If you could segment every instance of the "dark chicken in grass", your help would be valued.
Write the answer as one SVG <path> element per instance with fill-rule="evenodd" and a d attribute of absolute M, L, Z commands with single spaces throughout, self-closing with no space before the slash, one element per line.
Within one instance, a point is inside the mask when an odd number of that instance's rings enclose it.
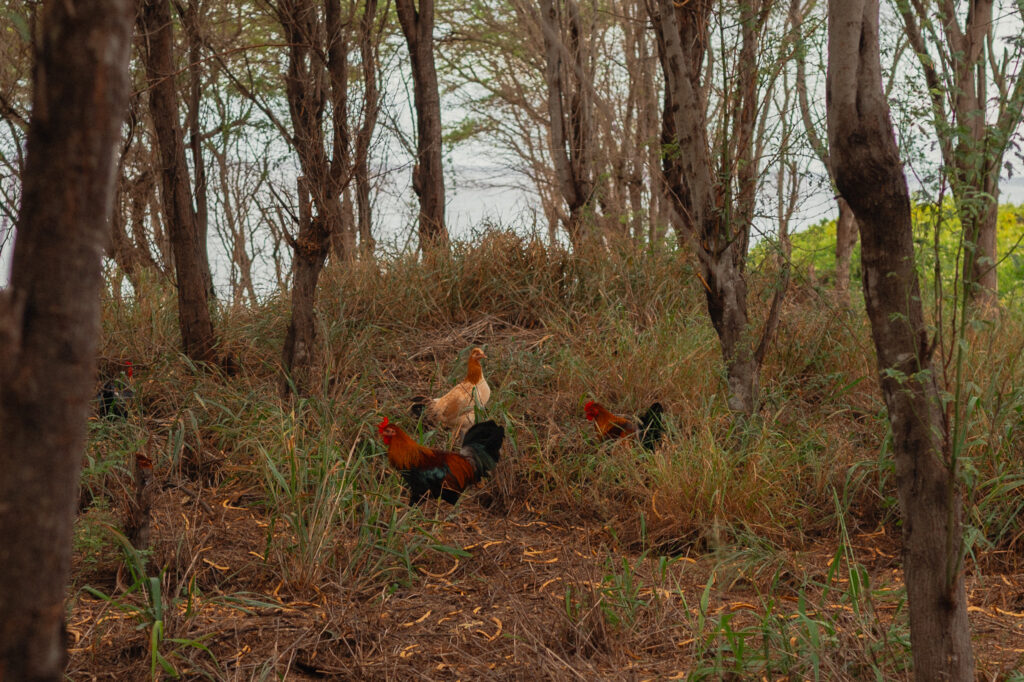
<path fill-rule="evenodd" d="M 433 449 L 419 444 L 399 427 L 385 417 L 378 427 L 381 438 L 388 449 L 387 453 L 390 464 L 399 471 L 409 492 L 410 505 L 418 503 L 426 496 L 442 499 L 453 504 L 470 485 L 489 475 L 499 460 L 500 450 L 504 437 L 504 428 L 490 420 L 473 425 L 465 434 L 460 450 L 456 452 Z"/>
<path fill-rule="evenodd" d="M 123 362 L 122 374 L 106 381 L 96 395 L 99 406 L 100 417 L 123 419 L 128 417 L 128 405 L 134 397 L 134 392 L 131 387 L 133 376 L 133 365 L 130 360 Z"/>
<path fill-rule="evenodd" d="M 589 421 L 593 421 L 601 438 L 607 440 L 631 438 L 638 437 L 642 445 L 649 450 L 653 450 L 664 434 L 664 425 L 663 418 L 664 410 L 661 404 L 657 402 L 653 403 L 636 422 L 625 417 L 613 414 L 600 404 L 590 400 L 584 407 L 584 414 Z"/>

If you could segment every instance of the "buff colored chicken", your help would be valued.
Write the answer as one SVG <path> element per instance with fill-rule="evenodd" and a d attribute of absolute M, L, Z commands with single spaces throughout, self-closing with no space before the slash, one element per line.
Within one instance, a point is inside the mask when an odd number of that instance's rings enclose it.
<path fill-rule="evenodd" d="M 490 398 L 491 390 L 483 374 L 480 360 L 488 358 L 481 348 L 473 348 L 468 361 L 466 377 L 442 397 L 433 399 L 422 397 L 415 397 L 412 409 L 413 414 L 418 417 L 424 415 L 429 422 L 453 429 L 457 434 L 475 423 L 475 407 L 483 408 Z"/>

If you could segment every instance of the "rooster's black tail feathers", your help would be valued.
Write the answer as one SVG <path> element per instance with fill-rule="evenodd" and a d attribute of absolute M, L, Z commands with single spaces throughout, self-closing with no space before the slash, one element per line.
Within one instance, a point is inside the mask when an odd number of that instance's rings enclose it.
<path fill-rule="evenodd" d="M 467 430 L 463 439 L 461 453 L 472 460 L 480 478 L 489 475 L 496 465 L 500 456 L 500 451 L 504 438 L 504 428 L 497 425 L 492 419 L 474 425 Z"/>
<path fill-rule="evenodd" d="M 412 398 L 411 414 L 418 419 L 421 418 L 425 409 L 430 403 L 430 398 L 423 396 L 416 396 Z"/>
<path fill-rule="evenodd" d="M 463 447 L 470 446 L 480 446 L 497 462 L 499 458 L 500 450 L 504 437 L 504 428 L 498 425 L 491 419 L 474 425 L 467 430 L 463 438 Z"/>
<path fill-rule="evenodd" d="M 647 449 L 653 451 L 663 436 L 665 431 L 664 418 L 664 408 L 659 402 L 655 402 L 646 410 L 639 420 L 639 427 L 642 445 Z"/>

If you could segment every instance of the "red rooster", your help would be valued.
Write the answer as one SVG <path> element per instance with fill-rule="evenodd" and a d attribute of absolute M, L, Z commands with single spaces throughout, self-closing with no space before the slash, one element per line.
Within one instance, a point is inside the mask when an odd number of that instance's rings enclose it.
<path fill-rule="evenodd" d="M 661 404 L 657 402 L 652 404 L 636 423 L 625 417 L 613 414 L 600 404 L 590 400 L 584 407 L 584 414 L 589 421 L 593 421 L 601 438 L 606 440 L 639 437 L 641 444 L 649 450 L 653 450 L 664 433 L 663 414 L 664 410 Z"/>
<path fill-rule="evenodd" d="M 388 459 L 391 465 L 399 471 L 409 492 L 410 505 L 418 503 L 427 495 L 433 498 L 441 498 L 453 504 L 470 485 L 489 475 L 499 460 L 500 450 L 504 437 L 504 429 L 491 420 L 474 425 L 466 432 L 460 450 L 456 452 L 433 449 L 419 444 L 399 427 L 393 424 L 385 417 L 377 427 L 381 437 L 388 450 Z"/>

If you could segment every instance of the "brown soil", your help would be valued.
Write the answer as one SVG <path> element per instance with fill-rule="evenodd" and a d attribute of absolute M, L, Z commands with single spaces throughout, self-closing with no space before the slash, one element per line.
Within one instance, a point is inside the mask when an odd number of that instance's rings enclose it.
<path fill-rule="evenodd" d="M 617 546 L 614 535 L 596 524 L 560 522 L 525 505 L 501 516 L 483 507 L 484 495 L 469 495 L 454 509 L 444 504 L 428 504 L 423 513 L 438 520 L 437 541 L 470 552 L 469 558 L 434 552 L 417 562 L 419 577 L 402 586 L 369 588 L 352 585 L 327 571 L 308 586 L 281 581 L 279 568 L 263 557 L 269 525 L 244 490 L 196 491 L 170 487 L 159 493 L 154 514 L 154 564 L 166 567 L 162 582 L 165 596 L 179 596 L 176 611 L 165 614 L 165 637 L 200 642 L 210 651 L 165 640 L 160 649 L 184 678 L 308 680 L 681 679 L 703 666 L 711 667 L 710 679 L 780 679 L 778 672 L 750 669 L 734 675 L 714 660 L 709 642 L 710 622 L 723 617 L 733 630 L 756 626 L 765 613 L 768 582 L 773 581 L 771 608 L 786 622 L 828 616 L 840 628 L 819 671 L 822 679 L 866 679 L 872 675 L 862 663 L 871 644 L 906 635 L 897 541 L 880 531 L 851 538 L 855 557 L 869 570 L 873 597 L 852 606 L 843 571 L 828 572 L 836 541 L 796 552 L 781 562 L 791 568 L 766 577 L 725 570 L 709 556 L 677 557 L 662 573 L 656 560 L 641 560 L 637 552 Z M 150 679 L 150 627 L 141 627 L 139 615 L 81 590 L 75 593 L 68 623 L 71 657 L 68 673 L 70 679 Z M 979 679 L 1004 679 L 1024 662 L 1024 573 L 973 575 L 968 581 Z M 76 556 L 75 580 L 139 605 L 138 595 L 123 595 L 131 581 L 123 567 L 88 565 Z M 909 677 L 901 662 L 885 661 L 886 651 L 906 651 L 893 644 L 879 649 L 880 667 L 896 679 Z M 829 588 L 810 595 L 798 572 Z M 796 587 L 787 592 L 787 579 L 804 588 L 805 606 Z M 755 652 L 764 640 L 753 635 L 746 643 Z M 710 580 L 704 619 L 700 613 L 701 598 Z M 632 574 L 632 586 L 620 577 Z"/>

